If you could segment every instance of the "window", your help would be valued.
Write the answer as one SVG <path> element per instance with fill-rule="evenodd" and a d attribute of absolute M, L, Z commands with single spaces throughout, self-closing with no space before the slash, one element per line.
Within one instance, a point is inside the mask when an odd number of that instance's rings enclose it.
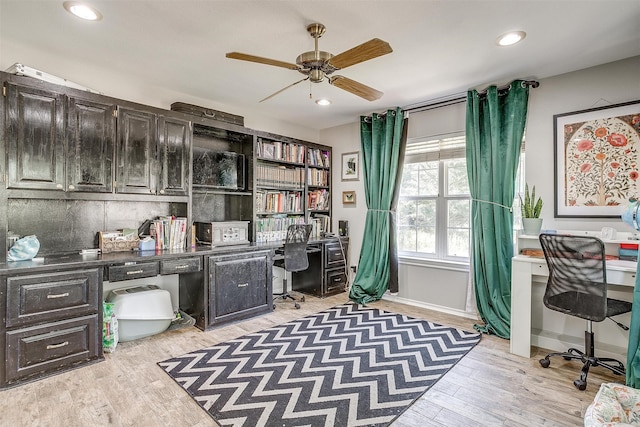
<path fill-rule="evenodd" d="M 452 134 L 439 138 L 418 138 L 407 141 L 397 213 L 397 236 L 399 255 L 404 256 L 463 262 L 468 262 L 470 255 L 471 221 L 471 200 L 467 174 L 465 145 L 466 141 L 464 134 Z M 513 204 L 514 224 L 514 250 L 518 231 L 522 226 L 519 197 L 524 193 L 525 181 L 525 140 L 524 135 L 515 184 L 515 196 Z"/>
<path fill-rule="evenodd" d="M 408 141 L 405 156 L 398 209 L 398 218 L 397 241 L 400 255 L 456 261 L 468 262 L 470 251 L 470 199 L 465 156 L 465 137 L 462 133 L 435 139 L 419 139 Z"/>

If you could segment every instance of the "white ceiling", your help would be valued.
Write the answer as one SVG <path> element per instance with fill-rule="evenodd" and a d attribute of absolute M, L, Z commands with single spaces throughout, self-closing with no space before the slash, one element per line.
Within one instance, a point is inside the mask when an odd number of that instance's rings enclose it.
<path fill-rule="evenodd" d="M 634 0 L 473 0 L 299 1 L 255 0 L 89 0 L 105 16 L 100 22 L 85 22 L 68 14 L 62 7 L 62 0 L 0 0 L 0 49 L 5 43 L 39 49 L 60 58 L 118 74 L 125 74 L 152 87 L 170 87 L 178 94 L 252 111 L 312 129 L 319 130 L 351 122 L 360 115 L 397 106 L 406 107 L 493 84 L 504 84 L 515 78 L 539 79 L 634 56 L 640 55 L 640 1 Z M 276 67 L 224 58 L 226 52 L 236 51 L 294 63 L 298 54 L 314 49 L 313 40 L 306 31 L 306 25 L 318 21 L 328 28 L 319 42 L 321 49 L 335 55 L 375 37 L 388 41 L 394 52 L 336 72 L 384 92 L 382 99 L 370 102 L 323 82 L 318 84 L 301 83 L 260 104 L 259 100 L 302 78 L 298 72 Z M 524 30 L 528 35 L 521 44 L 510 47 L 499 47 L 494 43 L 497 36 L 509 30 Z M 314 99 L 326 96 L 334 102 L 330 107 L 319 107 L 309 99 L 310 88 Z M 2 64 L 20 63 L 20 58 L 2 58 Z"/>

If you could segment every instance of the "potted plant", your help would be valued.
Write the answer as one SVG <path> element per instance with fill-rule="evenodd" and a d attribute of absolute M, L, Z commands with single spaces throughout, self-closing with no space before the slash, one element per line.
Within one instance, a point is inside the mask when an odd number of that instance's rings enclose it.
<path fill-rule="evenodd" d="M 525 184 L 525 189 L 524 200 L 520 195 L 521 210 L 524 234 L 531 235 L 535 235 L 539 234 L 542 224 L 542 220 L 540 216 L 543 205 L 544 204 L 540 196 L 536 201 L 535 192 L 535 186 L 533 186 L 530 195 L 528 184 Z"/>

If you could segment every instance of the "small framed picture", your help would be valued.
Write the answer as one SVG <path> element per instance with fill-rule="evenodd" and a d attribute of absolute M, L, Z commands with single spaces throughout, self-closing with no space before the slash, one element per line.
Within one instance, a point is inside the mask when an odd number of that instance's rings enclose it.
<path fill-rule="evenodd" d="M 356 202 L 356 192 L 354 191 L 346 191 L 342 192 L 342 200 L 343 204 L 355 204 Z"/>
<path fill-rule="evenodd" d="M 355 180 L 359 180 L 359 152 L 351 152 L 347 153 L 342 153 L 342 159 L 341 180 L 344 181 Z"/>

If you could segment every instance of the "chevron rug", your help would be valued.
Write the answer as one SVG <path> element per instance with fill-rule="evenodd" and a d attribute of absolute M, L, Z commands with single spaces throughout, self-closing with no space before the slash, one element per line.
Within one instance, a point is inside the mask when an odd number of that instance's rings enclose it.
<path fill-rule="evenodd" d="M 158 363 L 182 387 L 222 426 L 386 426 L 404 411 L 479 342 L 480 335 L 369 307 L 352 304 L 344 304 L 312 315 Z"/>

